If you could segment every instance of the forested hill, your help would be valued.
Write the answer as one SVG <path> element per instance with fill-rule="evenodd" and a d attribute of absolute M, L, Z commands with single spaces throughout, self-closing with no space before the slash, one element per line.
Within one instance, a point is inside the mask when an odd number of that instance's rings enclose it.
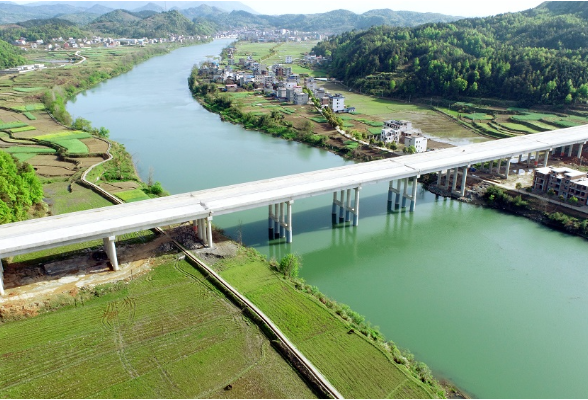
<path fill-rule="evenodd" d="M 107 14 L 101 16 L 87 27 L 88 29 L 110 35 L 122 37 L 130 37 L 134 38 L 143 37 L 165 37 L 170 34 L 193 35 L 209 35 L 215 31 L 210 24 L 204 22 L 196 24 L 188 19 L 176 10 L 154 14 L 144 17 L 139 13 L 134 13 L 123 10 L 116 10 Z"/>
<path fill-rule="evenodd" d="M 484 18 L 465 19 L 451 23 L 429 24 L 413 28 L 374 27 L 366 31 L 345 33 L 317 46 L 314 50 L 319 55 L 332 55 L 331 75 L 367 92 L 395 96 L 435 96 L 456 97 L 460 96 L 493 97 L 519 101 L 521 105 L 569 103 L 588 98 L 588 2 L 546 2 L 534 9 Z"/>
<path fill-rule="evenodd" d="M 19 49 L 12 45 L 0 39 L 0 69 L 4 69 L 14 67 L 20 65 L 26 64 L 26 60 L 20 55 Z"/>
<path fill-rule="evenodd" d="M 11 42 L 24 36 L 28 41 L 42 40 L 47 43 L 51 38 L 64 37 L 83 37 L 88 35 L 75 24 L 69 21 L 55 18 L 51 19 L 38 19 L 22 22 L 12 25 L 8 25 L 0 29 L 0 39 Z"/>
<path fill-rule="evenodd" d="M 219 29 L 225 30 L 246 27 L 251 28 L 282 29 L 297 30 L 309 32 L 317 31 L 321 32 L 338 33 L 355 29 L 365 29 L 375 25 L 408 26 L 416 26 L 420 24 L 432 22 L 446 22 L 454 21 L 460 18 L 458 17 L 434 13 L 423 13 L 407 11 L 395 11 L 387 9 L 372 10 L 362 14 L 358 14 L 345 10 L 336 10 L 324 13 L 308 14 L 264 15 L 254 14 L 244 11 L 235 11 L 228 13 L 217 8 L 203 5 L 198 7 L 181 10 L 181 12 L 189 18 L 204 18 L 216 24 Z"/>

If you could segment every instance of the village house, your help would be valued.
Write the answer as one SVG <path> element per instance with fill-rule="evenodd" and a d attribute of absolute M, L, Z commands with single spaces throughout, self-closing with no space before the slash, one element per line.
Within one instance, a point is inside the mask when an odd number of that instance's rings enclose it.
<path fill-rule="evenodd" d="M 578 204 L 586 205 L 588 200 L 588 178 L 586 173 L 568 168 L 564 167 L 545 167 L 535 169 L 533 181 L 533 189 L 540 192 L 547 193 L 551 188 L 556 196 L 563 196 L 564 199 L 569 199 L 575 196 L 578 200 Z"/>

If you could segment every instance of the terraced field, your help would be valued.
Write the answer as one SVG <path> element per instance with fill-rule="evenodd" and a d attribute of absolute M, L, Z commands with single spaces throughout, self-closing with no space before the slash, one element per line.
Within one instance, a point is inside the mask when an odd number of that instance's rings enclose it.
<path fill-rule="evenodd" d="M 0 354 L 3 360 L 0 364 L 0 397 L 7 398 L 193 398 L 197 397 L 272 398 L 310 398 L 315 397 L 293 370 L 274 350 L 258 328 L 241 315 L 241 311 L 228 302 L 189 264 L 172 260 L 158 267 L 147 275 L 118 286 L 118 290 L 109 294 L 108 288 L 96 290 L 99 295 L 73 306 L 25 320 L 2 324 L 0 331 Z"/>

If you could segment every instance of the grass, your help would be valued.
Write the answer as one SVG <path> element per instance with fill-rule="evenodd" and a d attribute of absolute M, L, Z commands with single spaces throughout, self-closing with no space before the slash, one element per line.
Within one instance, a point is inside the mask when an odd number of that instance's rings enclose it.
<path fill-rule="evenodd" d="M 401 366 L 396 364 L 379 348 L 366 338 L 355 333 L 349 334 L 349 325 L 337 316 L 319 301 L 295 289 L 290 283 L 283 280 L 270 270 L 266 262 L 243 251 L 236 257 L 219 263 L 222 277 L 251 300 L 265 313 L 346 398 L 387 398 L 393 394 L 399 398 L 430 398 L 431 394 Z"/>
<path fill-rule="evenodd" d="M 93 137 L 89 133 L 82 131 L 63 131 L 54 133 L 42 135 L 34 137 L 35 139 L 42 140 L 51 141 L 60 140 L 79 139 L 83 139 Z"/>
<path fill-rule="evenodd" d="M 15 87 L 12 89 L 18 92 L 27 93 L 37 92 L 41 91 L 45 89 L 44 87 L 35 87 L 25 88 L 19 87 Z"/>
<path fill-rule="evenodd" d="M 35 120 L 37 119 L 32 113 L 28 112 L 24 112 L 23 114 L 30 120 Z"/>
<path fill-rule="evenodd" d="M 314 117 L 309 119 L 311 120 L 318 123 L 326 123 L 328 122 L 326 118 L 322 117 Z"/>
<path fill-rule="evenodd" d="M 29 131 L 36 130 L 36 127 L 32 126 L 24 126 L 26 127 L 21 127 L 17 128 L 7 129 L 10 133 L 16 133 Z"/>
<path fill-rule="evenodd" d="M 1 123 L 0 126 L 0 130 L 12 129 L 17 128 L 28 126 L 26 123 L 20 122 L 12 122 L 10 123 Z"/>
<path fill-rule="evenodd" d="M 500 123 L 500 125 L 506 128 L 514 131 L 518 131 L 528 133 L 535 133 L 538 131 L 536 130 L 524 125 L 515 123 L 508 123 L 504 122 L 506 123 Z"/>
<path fill-rule="evenodd" d="M 544 118 L 556 117 L 555 115 L 551 114 L 540 113 L 528 112 L 523 113 L 525 114 L 519 115 L 514 115 L 511 117 L 513 120 L 524 121 L 538 121 Z"/>
<path fill-rule="evenodd" d="M 53 140 L 52 142 L 57 144 L 67 149 L 68 152 L 72 154 L 89 154 L 89 149 L 84 143 L 77 139 L 61 139 L 59 140 Z"/>
<path fill-rule="evenodd" d="M 50 205 L 50 209 L 53 215 L 86 210 L 108 206 L 113 204 L 93 191 L 75 183 L 71 184 L 71 192 L 68 188 L 70 183 L 64 182 L 44 183 L 43 188 L 45 197 L 51 199 Z"/>
<path fill-rule="evenodd" d="M 56 150 L 51 148 L 45 147 L 20 146 L 14 146 L 4 150 L 14 155 L 19 154 L 34 154 L 32 155 L 41 154 L 52 154 L 56 153 Z"/>
<path fill-rule="evenodd" d="M 132 202 L 151 199 L 151 198 L 140 189 L 134 189 L 132 190 L 125 191 L 114 193 L 117 197 L 126 202 Z"/>
<path fill-rule="evenodd" d="M 462 116 L 471 120 L 492 120 L 493 118 L 493 116 L 483 113 L 473 113 L 469 114 L 463 114 Z"/>
<path fill-rule="evenodd" d="M 233 385 L 230 395 L 239 398 L 305 398 L 314 396 L 287 363 L 274 351 L 265 337 L 209 284 L 205 278 L 185 262 L 168 261 L 147 275 L 124 284 L 111 284 L 81 295 L 83 302 L 74 302 L 71 296 L 64 295 L 53 303 L 72 304 L 56 311 L 25 320 L 5 323 L 0 331 L 0 353 L 3 359 L 0 368 L 3 384 L 0 390 L 0 398 L 89 398 L 163 398 L 226 397 L 225 385 Z"/>

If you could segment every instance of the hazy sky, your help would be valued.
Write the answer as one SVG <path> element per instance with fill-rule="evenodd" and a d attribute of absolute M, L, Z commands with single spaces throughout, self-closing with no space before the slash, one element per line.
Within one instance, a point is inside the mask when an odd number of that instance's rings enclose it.
<path fill-rule="evenodd" d="M 543 2 L 539 0 L 448 0 L 442 1 L 420 0 L 404 1 L 392 0 L 238 0 L 262 14 L 308 14 L 319 13 L 339 9 L 344 9 L 359 13 L 374 9 L 388 8 L 397 11 L 435 12 L 449 15 L 469 17 L 488 16 L 502 13 L 520 11 L 535 7 Z M 44 0 L 12 0 L 19 4 Z M 154 0 L 156 4 L 161 4 L 164 0 Z"/>
<path fill-rule="evenodd" d="M 502 0 L 476 0 L 470 1 L 456 0 L 434 1 L 423 1 L 415 0 L 411 1 L 379 0 L 293 0 L 289 1 L 271 0 L 240 0 L 262 14 L 277 14 L 300 13 L 306 14 L 317 13 L 338 9 L 346 9 L 357 13 L 361 13 L 373 9 L 388 8 L 397 11 L 404 11 L 433 12 L 451 15 L 469 17 L 496 15 L 502 13 L 520 11 L 532 8 L 542 3 L 542 1 L 530 0 L 512 0 L 508 1 Z"/>

